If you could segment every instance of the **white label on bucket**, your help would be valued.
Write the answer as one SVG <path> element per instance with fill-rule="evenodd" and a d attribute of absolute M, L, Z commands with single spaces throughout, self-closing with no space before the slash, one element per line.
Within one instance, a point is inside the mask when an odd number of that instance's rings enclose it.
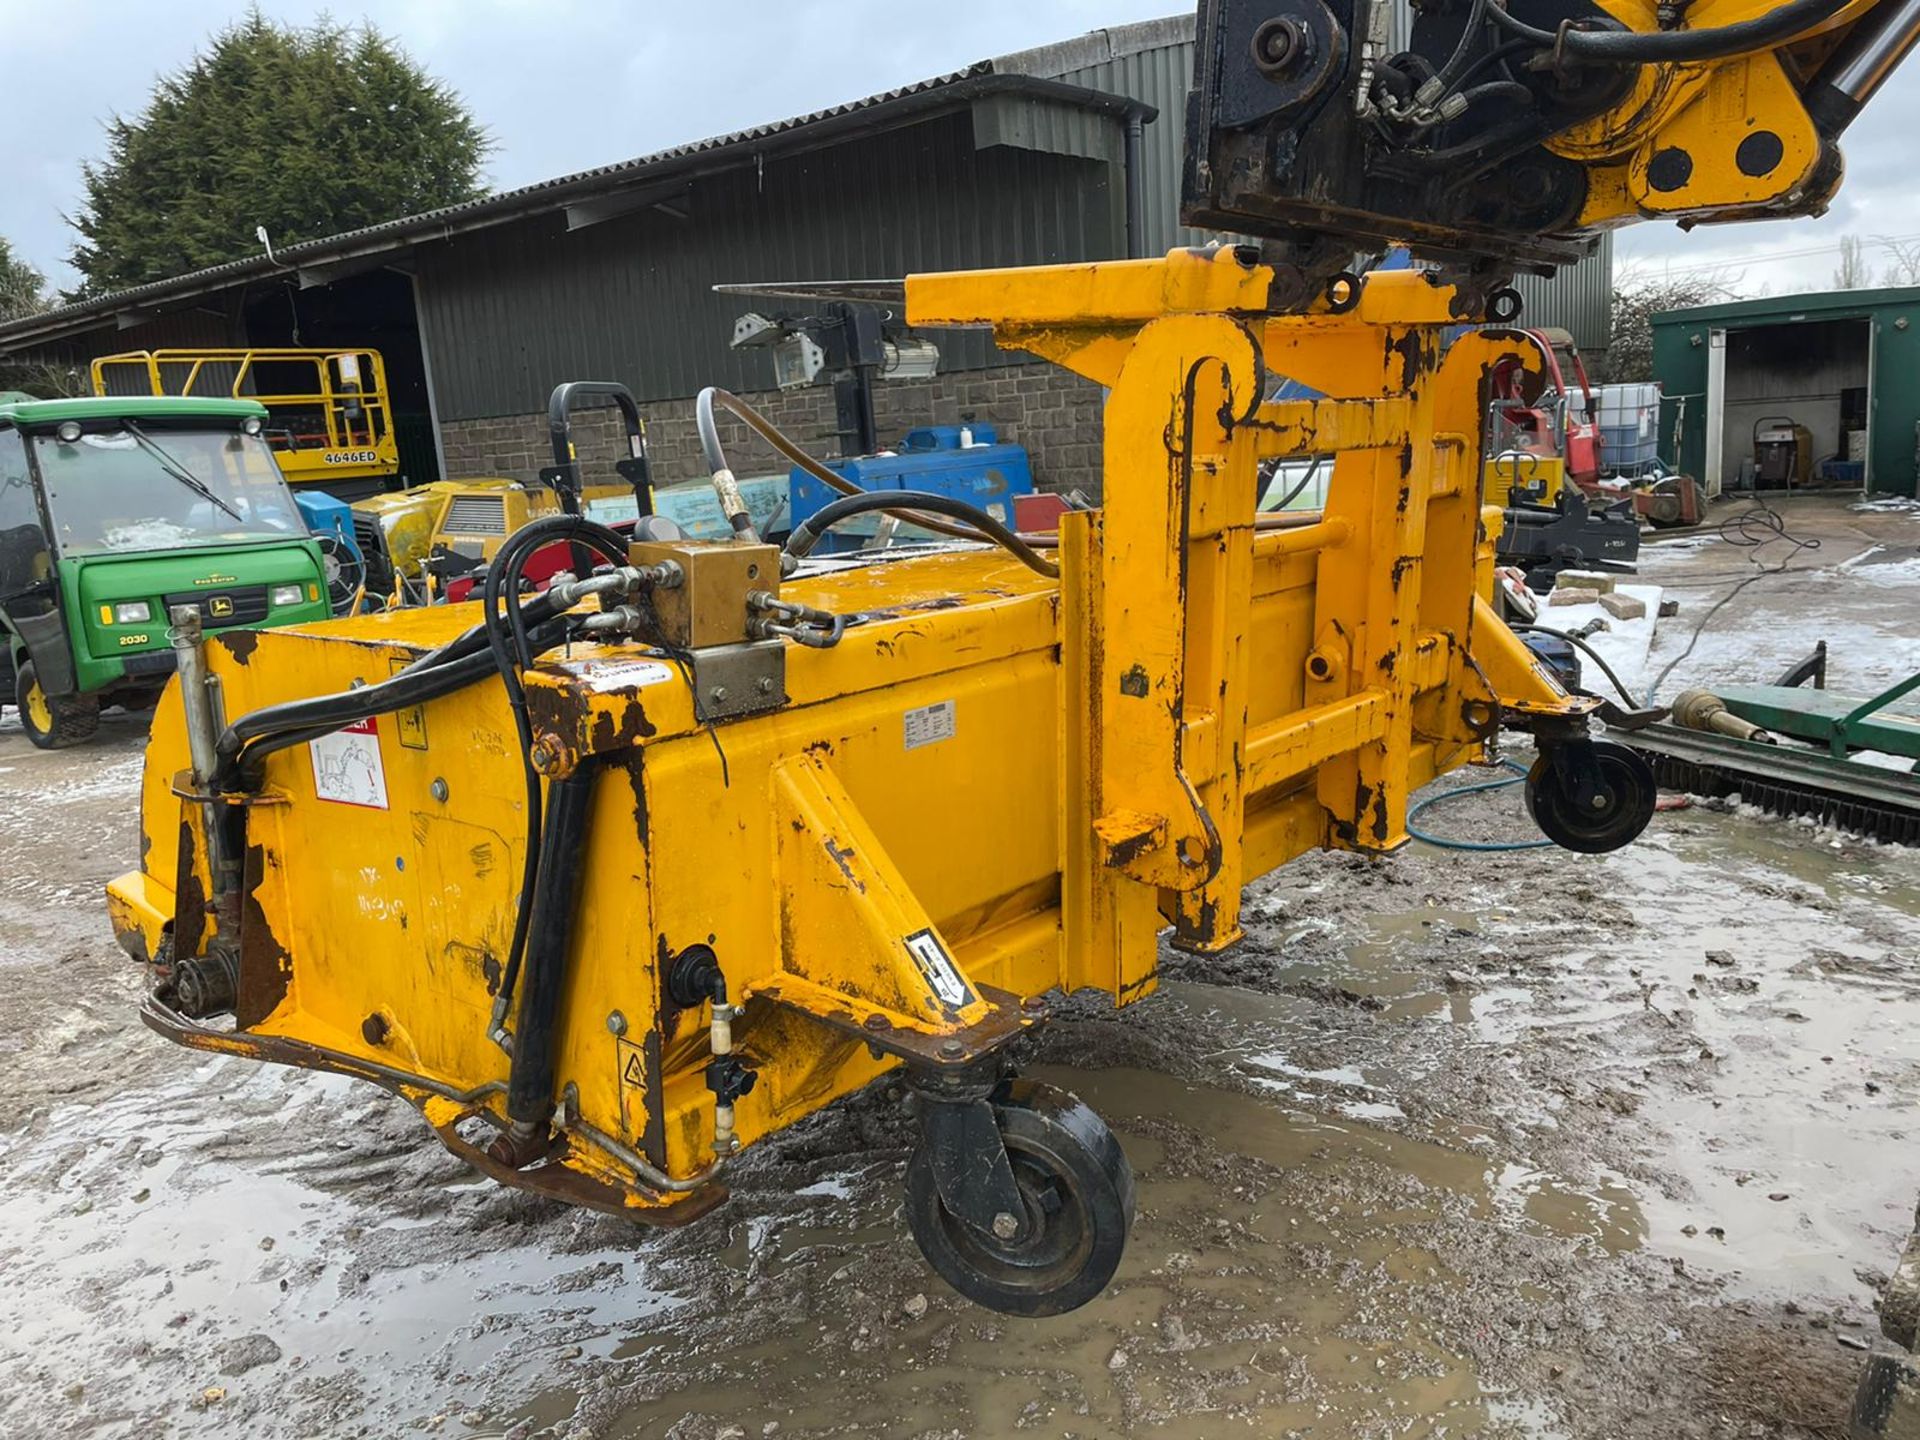
<path fill-rule="evenodd" d="M 973 994 L 932 930 L 924 929 L 905 937 L 904 943 L 933 992 L 946 1006 L 958 1008 L 973 1000 Z"/>
<path fill-rule="evenodd" d="M 670 666 L 659 661 L 628 659 L 588 659 L 561 663 L 561 668 L 577 677 L 594 693 L 604 693 L 655 684 L 671 678 L 675 672 Z"/>
<path fill-rule="evenodd" d="M 955 701 L 947 700 L 931 705 L 909 710 L 904 713 L 904 748 L 910 750 L 952 738 L 955 733 Z"/>
<path fill-rule="evenodd" d="M 389 806 L 376 720 L 368 717 L 309 743 L 316 797 L 322 800 L 384 810 Z"/>

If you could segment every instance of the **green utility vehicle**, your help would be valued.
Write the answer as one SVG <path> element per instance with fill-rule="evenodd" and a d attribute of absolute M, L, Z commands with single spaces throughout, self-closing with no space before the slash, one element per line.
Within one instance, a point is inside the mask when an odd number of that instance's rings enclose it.
<path fill-rule="evenodd" d="M 252 400 L 149 397 L 42 400 L 0 394 L 0 676 L 34 745 L 54 749 L 90 739 L 104 705 L 149 706 L 174 670 L 169 617 L 173 607 L 196 606 L 207 631 L 282 625 L 329 618 L 330 609 L 321 560 L 263 433 L 268 412 Z"/>

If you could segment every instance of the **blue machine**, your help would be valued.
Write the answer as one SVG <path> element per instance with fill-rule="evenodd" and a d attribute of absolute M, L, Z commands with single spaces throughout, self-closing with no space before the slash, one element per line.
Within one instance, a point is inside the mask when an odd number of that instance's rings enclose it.
<path fill-rule="evenodd" d="M 352 506 L 325 493 L 312 490 L 294 491 L 294 500 L 307 530 L 319 541 L 327 576 L 330 598 L 337 615 L 349 604 L 366 576 L 365 557 L 355 536 Z"/>
<path fill-rule="evenodd" d="M 967 426 L 932 426 L 909 431 L 899 452 L 828 461 L 827 466 L 864 491 L 917 490 L 943 494 L 976 506 L 1011 528 L 1015 527 L 1014 497 L 1034 493 L 1030 461 L 1024 446 L 998 443 L 994 426 L 978 424 Z M 839 496 L 821 482 L 796 466 L 789 475 L 790 511 L 788 525 L 795 527 Z M 875 535 L 883 517 L 871 514 L 851 518 L 824 535 L 815 552 L 841 552 L 858 549 Z M 910 525 L 898 532 L 909 539 L 939 538 Z M 970 432 L 972 444 L 962 448 L 962 428 Z"/>

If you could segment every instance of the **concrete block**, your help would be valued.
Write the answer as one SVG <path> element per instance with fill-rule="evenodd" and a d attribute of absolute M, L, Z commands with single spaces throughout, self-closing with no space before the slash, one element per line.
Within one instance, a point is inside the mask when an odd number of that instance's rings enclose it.
<path fill-rule="evenodd" d="M 1616 619 L 1627 620 L 1642 618 L 1646 615 L 1646 605 L 1641 599 L 1615 592 L 1603 593 L 1599 596 L 1599 605 Z"/>
<path fill-rule="evenodd" d="M 1553 607 L 1565 607 L 1596 604 L 1602 599 L 1601 592 L 1591 589 L 1569 588 L 1565 582 L 1564 573 L 1549 595 L 1548 604 Z"/>
<path fill-rule="evenodd" d="M 1569 569 L 1560 571 L 1555 585 L 1577 589 L 1594 590 L 1604 594 L 1614 592 L 1617 577 L 1610 573 Z"/>

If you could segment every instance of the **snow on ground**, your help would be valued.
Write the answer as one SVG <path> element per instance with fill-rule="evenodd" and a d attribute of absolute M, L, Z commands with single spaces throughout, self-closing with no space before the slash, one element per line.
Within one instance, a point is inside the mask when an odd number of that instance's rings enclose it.
<path fill-rule="evenodd" d="M 1583 638 L 1604 658 L 1636 701 L 1640 698 L 1649 652 L 1655 641 L 1657 617 L 1664 589 L 1657 585 L 1616 583 L 1615 592 L 1642 601 L 1646 615 L 1633 621 L 1614 618 L 1597 604 L 1555 607 L 1547 605 L 1547 597 L 1541 596 L 1538 624 L 1573 634 L 1596 619 L 1605 621 L 1607 628 Z M 1583 653 L 1583 683 L 1596 694 L 1609 694 L 1605 678 Z"/>

